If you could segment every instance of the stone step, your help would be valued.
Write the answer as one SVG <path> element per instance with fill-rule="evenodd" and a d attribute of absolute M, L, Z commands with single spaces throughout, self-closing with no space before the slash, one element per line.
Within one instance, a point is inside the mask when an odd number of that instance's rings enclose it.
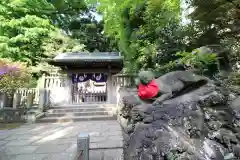
<path fill-rule="evenodd" d="M 61 104 L 50 107 L 51 109 L 55 109 L 70 108 L 102 108 L 107 107 L 106 104 L 99 104 L 93 103 L 95 104 L 67 104 L 59 105 Z"/>
<path fill-rule="evenodd" d="M 61 108 L 55 109 L 51 109 L 47 112 L 52 113 L 62 113 L 77 112 L 99 112 L 108 111 L 112 111 L 112 108 L 110 107 L 106 107 L 104 108 L 63 108 L 59 109 Z"/>
<path fill-rule="evenodd" d="M 47 113 L 46 116 L 49 117 L 56 117 L 71 116 L 91 116 L 106 115 L 112 115 L 112 111 L 96 111 L 88 112 L 82 111 L 84 112 L 69 112 L 65 113 L 67 112 L 63 112 L 57 113 L 58 112 L 51 113 Z"/>
<path fill-rule="evenodd" d="M 95 116 L 74 116 L 58 117 L 47 117 L 40 119 L 37 120 L 38 123 L 58 123 L 67 122 L 84 121 L 89 121 L 93 120 L 91 121 L 102 120 L 116 120 L 116 117 L 115 116 L 107 115 L 99 115 Z"/>

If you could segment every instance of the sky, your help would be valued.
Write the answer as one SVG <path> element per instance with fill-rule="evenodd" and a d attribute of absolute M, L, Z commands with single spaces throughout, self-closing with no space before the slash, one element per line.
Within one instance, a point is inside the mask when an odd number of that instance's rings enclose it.
<path fill-rule="evenodd" d="M 183 10 L 182 17 L 182 22 L 183 24 L 187 24 L 191 22 L 190 21 L 187 17 L 188 14 L 192 13 L 194 9 L 192 8 L 188 8 L 188 6 L 185 2 L 185 0 L 181 0 L 181 6 Z"/>
<path fill-rule="evenodd" d="M 93 12 L 90 13 L 95 17 L 97 21 L 101 21 L 103 17 L 104 16 L 97 14 L 99 13 Z"/>

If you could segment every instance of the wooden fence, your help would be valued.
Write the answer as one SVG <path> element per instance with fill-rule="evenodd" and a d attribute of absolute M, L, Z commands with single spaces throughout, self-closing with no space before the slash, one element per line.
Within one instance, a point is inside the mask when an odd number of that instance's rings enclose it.
<path fill-rule="evenodd" d="M 6 94 L 0 94 L 0 108 L 4 107 L 8 104 L 10 104 L 6 106 L 9 107 L 17 108 L 25 106 L 25 107 L 38 106 L 40 103 L 40 90 L 36 88 L 20 88 L 15 93 L 13 98 L 6 98 Z M 69 85 L 66 77 L 59 74 L 52 74 L 54 75 L 47 76 L 43 76 L 42 79 L 44 83 L 44 89 L 41 91 L 44 92 L 44 97 L 41 97 L 45 100 L 45 105 L 50 103 L 50 98 L 51 90 L 54 88 L 63 87 L 67 85 Z M 93 92 L 78 94 L 76 94 L 77 92 L 73 94 L 73 102 L 78 103 L 82 101 L 83 102 L 87 102 L 106 101 L 106 92 L 101 92 L 95 91 L 97 92 Z M 129 87 L 134 85 L 134 81 L 135 75 L 129 75 L 119 74 L 113 76 L 113 88 L 116 92 L 114 93 L 117 93 L 119 88 L 122 87 Z M 9 103 L 6 103 L 6 101 L 12 101 L 12 103 L 7 102 Z M 98 95 L 100 96 L 96 96 L 96 94 Z M 8 106 L 11 105 L 13 106 Z"/>
<path fill-rule="evenodd" d="M 73 98 L 72 100 L 73 104 L 86 103 L 99 103 L 106 102 L 107 97 L 106 95 L 106 91 L 94 91 L 90 92 L 84 91 L 78 91 L 74 93 L 72 98 Z"/>
<path fill-rule="evenodd" d="M 38 105 L 39 103 L 39 98 L 40 94 L 39 93 L 39 89 L 35 88 L 21 88 L 17 90 L 15 94 L 18 94 L 15 96 L 19 96 L 19 100 L 17 104 L 18 106 L 22 106 L 27 104 L 28 100 L 30 104 L 28 105 Z"/>
<path fill-rule="evenodd" d="M 136 75 L 119 74 L 118 74 L 116 75 L 114 75 L 113 78 L 113 86 L 125 87 L 129 87 L 133 86 L 135 82 L 134 83 L 134 78 L 136 78 Z"/>
<path fill-rule="evenodd" d="M 42 77 L 43 83 L 44 84 L 43 88 L 50 88 L 63 87 L 68 84 L 66 84 L 67 82 L 67 77 L 56 74 L 57 75 L 44 76 Z"/>

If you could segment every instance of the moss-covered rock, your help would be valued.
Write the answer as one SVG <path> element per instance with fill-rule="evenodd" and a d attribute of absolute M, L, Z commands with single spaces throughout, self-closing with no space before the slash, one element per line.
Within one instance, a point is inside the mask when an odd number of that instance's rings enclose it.
<path fill-rule="evenodd" d="M 238 107 L 235 103 L 236 99 L 229 107 L 228 102 L 228 97 L 212 83 L 209 81 L 207 83 L 194 89 L 179 95 L 163 101 L 154 107 L 151 103 L 138 103 L 138 100 L 136 96 L 136 89 L 122 89 L 122 102 L 119 117 L 127 118 L 127 125 L 122 125 L 126 135 L 125 144 L 125 159 L 128 160 L 137 159 L 152 160 L 156 159 L 177 160 L 183 159 L 184 160 L 203 160 L 208 159 L 221 160 L 230 159 L 232 160 L 240 158 L 240 122 L 234 113 L 232 107 L 237 111 Z"/>

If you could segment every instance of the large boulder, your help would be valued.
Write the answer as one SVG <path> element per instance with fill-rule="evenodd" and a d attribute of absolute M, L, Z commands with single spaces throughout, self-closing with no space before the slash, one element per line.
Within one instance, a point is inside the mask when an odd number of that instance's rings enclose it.
<path fill-rule="evenodd" d="M 234 113 L 237 118 L 240 119 L 240 97 L 236 97 L 238 98 L 234 99 L 230 105 L 230 106 Z"/>
<path fill-rule="evenodd" d="M 240 158 L 240 124 L 238 118 L 232 108 L 238 109 L 239 104 L 237 99 L 229 106 L 227 102 L 228 99 L 217 86 L 210 82 L 201 86 L 184 94 L 164 101 L 160 104 L 154 106 L 148 103 L 140 103 L 136 97 L 136 89 L 122 89 L 122 102 L 119 117 L 126 120 L 124 124 L 122 123 L 121 125 L 125 133 L 125 159 L 128 160 L 136 159 L 151 160 L 158 159 L 165 160 L 189 160 L 223 160 L 227 159 L 232 160 Z"/>

